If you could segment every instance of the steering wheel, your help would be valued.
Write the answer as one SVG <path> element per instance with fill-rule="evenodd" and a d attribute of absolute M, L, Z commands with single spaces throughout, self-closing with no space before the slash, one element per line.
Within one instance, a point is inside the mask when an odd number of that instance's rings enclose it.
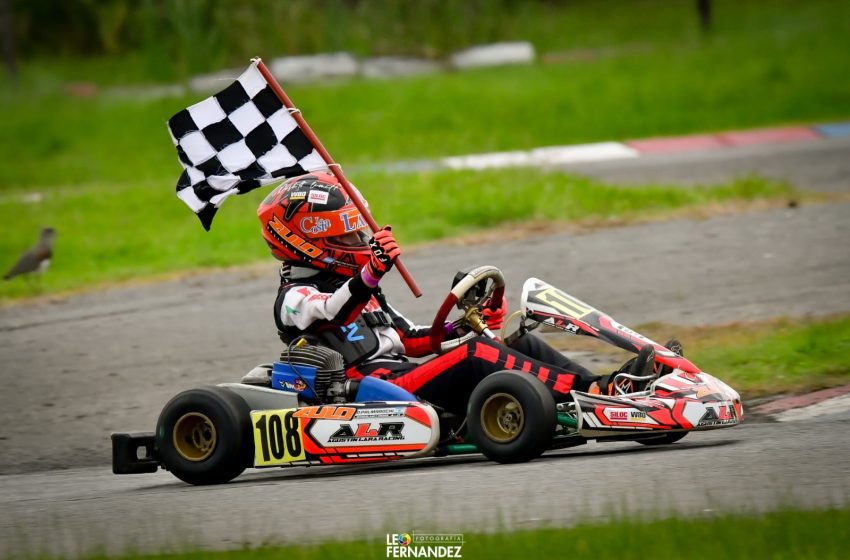
<path fill-rule="evenodd" d="M 491 307 L 496 308 L 501 307 L 504 296 L 505 280 L 500 270 L 493 266 L 480 266 L 469 271 L 457 280 L 438 311 L 431 326 L 430 337 L 430 347 L 436 353 L 442 353 L 457 347 L 474 337 L 482 334 L 491 338 L 496 338 L 495 334 L 488 328 L 481 314 L 482 304 L 490 298 Z M 453 305 L 465 312 L 462 318 L 452 323 L 456 326 L 467 326 L 471 331 L 457 339 L 445 341 L 446 332 L 445 322 Z"/>

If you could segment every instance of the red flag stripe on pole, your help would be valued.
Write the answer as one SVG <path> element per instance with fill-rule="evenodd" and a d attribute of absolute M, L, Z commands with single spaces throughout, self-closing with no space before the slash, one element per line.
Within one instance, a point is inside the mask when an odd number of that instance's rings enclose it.
<path fill-rule="evenodd" d="M 285 92 L 260 58 L 255 58 L 259 70 L 280 100 L 289 109 L 291 114 L 305 134 L 308 139 L 323 159 L 360 212 L 373 232 L 378 231 L 379 227 L 361 198 L 345 177 L 339 165 L 333 159 L 304 119 L 300 112 L 295 107 Z M 422 293 L 412 276 L 399 258 L 395 262 L 395 266 L 415 297 L 420 297 Z"/>

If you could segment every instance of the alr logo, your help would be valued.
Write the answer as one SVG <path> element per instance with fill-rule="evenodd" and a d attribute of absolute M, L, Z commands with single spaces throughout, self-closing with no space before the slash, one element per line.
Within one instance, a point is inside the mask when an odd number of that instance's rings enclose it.
<path fill-rule="evenodd" d="M 404 422 L 382 422 L 375 428 L 372 423 L 358 423 L 355 432 L 350 424 L 343 424 L 336 432 L 331 435 L 331 439 L 366 439 L 370 438 L 391 439 L 403 439 L 402 432 L 404 426 Z"/>

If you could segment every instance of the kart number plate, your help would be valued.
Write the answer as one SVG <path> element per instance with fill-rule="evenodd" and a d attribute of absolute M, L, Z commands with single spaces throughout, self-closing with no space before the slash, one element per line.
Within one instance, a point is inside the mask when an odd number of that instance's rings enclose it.
<path fill-rule="evenodd" d="M 303 442 L 303 429 L 300 418 L 294 416 L 296 409 L 252 411 L 251 416 L 254 438 L 255 460 L 254 465 L 258 467 L 281 465 L 291 462 L 305 460 L 305 452 Z"/>

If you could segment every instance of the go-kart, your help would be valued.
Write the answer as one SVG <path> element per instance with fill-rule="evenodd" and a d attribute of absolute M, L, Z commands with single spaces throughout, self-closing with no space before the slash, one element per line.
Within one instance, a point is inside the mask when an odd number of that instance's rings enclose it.
<path fill-rule="evenodd" d="M 257 366 L 238 383 L 226 383 L 183 391 L 168 402 L 160 413 L 155 433 L 117 433 L 112 435 L 114 474 L 153 473 L 161 466 L 185 482 L 198 485 L 228 482 L 248 468 L 371 463 L 430 456 L 480 453 L 497 462 L 512 463 L 535 459 L 547 450 L 575 446 L 591 440 L 632 440 L 649 445 L 673 443 L 692 431 L 734 426 L 745 418 L 739 395 L 728 385 L 706 373 L 672 349 L 664 347 L 621 324 L 595 308 L 538 279 L 530 278 L 523 285 L 519 329 L 523 332 L 542 325 L 574 334 L 596 337 L 633 353 L 650 344 L 656 351 L 655 374 L 641 377 L 623 371 L 614 378 L 618 393 L 610 397 L 571 390 L 572 401 L 556 403 L 550 390 L 532 374 L 507 370 L 487 376 L 471 393 L 465 418 L 451 414 L 380 378 L 345 379 L 343 354 L 300 338 L 292 341 L 276 363 Z M 497 337 L 487 327 L 481 312 L 484 304 L 498 305 L 504 296 L 504 278 L 497 268 L 486 266 L 459 273 L 434 320 L 430 342 L 434 352 L 445 352 L 476 336 Z M 446 340 L 443 325 L 454 307 L 464 312 L 453 324 L 469 333 L 457 339 Z M 629 382 L 649 383 L 644 391 L 628 392 Z M 350 335 L 356 331 L 348 325 L 341 331 Z"/>

